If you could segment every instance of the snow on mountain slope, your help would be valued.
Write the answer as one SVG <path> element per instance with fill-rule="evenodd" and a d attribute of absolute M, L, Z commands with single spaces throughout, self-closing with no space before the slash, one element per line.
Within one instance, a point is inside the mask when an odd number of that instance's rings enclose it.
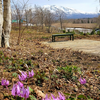
<path fill-rule="evenodd" d="M 68 19 L 69 18 L 91 18 L 99 16 L 98 15 L 98 13 L 89 13 L 78 11 L 78 10 L 66 7 L 53 5 L 46 5 L 44 6 L 43 7 L 43 8 L 47 8 L 49 10 L 54 13 L 55 12 L 58 10 L 61 10 L 66 13 Z"/>

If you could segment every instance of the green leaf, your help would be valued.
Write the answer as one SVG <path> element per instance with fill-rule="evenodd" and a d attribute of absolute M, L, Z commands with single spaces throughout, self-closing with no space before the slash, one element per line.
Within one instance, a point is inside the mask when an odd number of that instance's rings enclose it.
<path fill-rule="evenodd" d="M 12 74 L 13 77 L 17 77 L 18 75 L 16 72 Z"/>
<path fill-rule="evenodd" d="M 9 66 L 8 69 L 11 69 L 12 67 L 13 66 Z"/>
<path fill-rule="evenodd" d="M 33 63 L 31 66 L 32 67 L 34 67 Z"/>
<path fill-rule="evenodd" d="M 70 94 L 68 93 L 64 93 L 65 95 L 70 96 Z"/>
<path fill-rule="evenodd" d="M 3 72 L 6 72 L 6 70 L 3 70 Z"/>
<path fill-rule="evenodd" d="M 72 78 L 74 81 L 78 79 L 77 78 L 76 76 L 72 76 Z"/>
<path fill-rule="evenodd" d="M 92 97 L 88 96 L 87 97 L 88 99 L 86 100 L 94 100 L 90 98 Z"/>
<path fill-rule="evenodd" d="M 87 99 L 84 95 L 78 95 L 77 99 L 78 98 L 82 98 Z"/>
<path fill-rule="evenodd" d="M 42 81 L 38 80 L 38 84 L 42 83 L 40 82 Z"/>
<path fill-rule="evenodd" d="M 43 78 L 46 80 L 48 80 L 48 78 L 46 77 Z"/>
<path fill-rule="evenodd" d="M 32 92 L 33 90 L 33 89 L 29 87 L 29 92 Z"/>
<path fill-rule="evenodd" d="M 33 100 L 37 100 L 33 95 L 29 95 L 30 99 Z"/>
<path fill-rule="evenodd" d="M 68 98 L 70 99 L 65 99 L 68 100 L 75 100 L 75 98 Z"/>
<path fill-rule="evenodd" d="M 81 74 L 82 74 L 81 70 L 82 69 L 78 68 L 78 73 Z"/>
<path fill-rule="evenodd" d="M 72 97 L 76 97 L 76 94 L 71 94 Z"/>

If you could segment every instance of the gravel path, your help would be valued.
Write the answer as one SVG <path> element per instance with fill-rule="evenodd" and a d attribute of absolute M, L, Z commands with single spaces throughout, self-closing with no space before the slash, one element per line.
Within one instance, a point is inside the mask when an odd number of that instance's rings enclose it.
<path fill-rule="evenodd" d="M 69 41 L 55 42 L 42 42 L 42 43 L 52 47 L 52 48 L 56 48 L 54 49 L 58 48 L 62 48 L 71 49 L 76 51 L 79 50 L 77 51 L 82 51 L 86 53 L 90 53 L 91 54 L 100 56 L 100 41 L 89 40 L 85 39 L 81 39 L 79 40 Z"/>

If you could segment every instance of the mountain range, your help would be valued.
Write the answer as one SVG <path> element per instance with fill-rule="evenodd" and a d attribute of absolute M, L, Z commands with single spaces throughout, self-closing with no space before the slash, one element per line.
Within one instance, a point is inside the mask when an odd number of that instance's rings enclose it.
<path fill-rule="evenodd" d="M 59 10 L 63 11 L 66 15 L 67 18 L 69 19 L 73 19 L 86 18 L 93 18 L 98 16 L 100 14 L 98 13 L 89 13 L 78 11 L 78 10 L 66 7 L 53 5 L 44 5 L 43 8 L 47 8 L 49 10 L 53 13 L 54 13 Z"/>

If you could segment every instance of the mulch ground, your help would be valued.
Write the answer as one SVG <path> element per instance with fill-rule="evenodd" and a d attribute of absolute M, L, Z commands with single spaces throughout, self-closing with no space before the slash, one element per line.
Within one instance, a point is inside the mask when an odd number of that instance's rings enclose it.
<path fill-rule="evenodd" d="M 25 35 L 21 41 L 20 45 L 17 45 L 17 35 L 15 34 L 16 35 L 11 35 L 10 44 L 11 47 L 6 49 L 4 48 L 0 48 L 0 82 L 2 78 L 3 77 L 9 80 L 10 82 L 9 88 L 11 92 L 11 90 L 13 81 L 16 80 L 15 83 L 18 79 L 19 81 L 18 77 L 14 77 L 13 73 L 15 73 L 19 74 L 18 70 L 27 71 L 29 70 L 26 67 L 25 69 L 25 64 L 27 64 L 28 65 L 30 70 L 34 69 L 33 70 L 35 74 L 34 77 L 35 78 L 30 79 L 28 85 L 32 88 L 36 87 L 45 94 L 49 94 L 50 95 L 51 93 L 55 95 L 56 96 L 57 95 L 59 91 L 63 93 L 73 94 L 77 95 L 82 94 L 86 96 L 86 97 L 89 96 L 93 99 L 96 100 L 100 100 L 100 58 L 99 56 L 95 56 L 88 54 L 82 53 L 84 52 L 73 51 L 69 49 L 54 49 L 40 43 L 42 41 L 49 41 L 46 39 L 34 39 L 32 35 Z M 5 94 L 7 95 L 7 90 L 0 85 L 0 96 L 1 100 L 4 98 L 11 100 L 11 93 L 7 96 L 2 95 Z M 85 85 L 81 85 L 78 80 L 81 77 L 85 78 L 87 82 L 86 83 Z M 68 66 L 73 68 L 73 69 L 70 73 L 70 70 L 66 75 L 66 71 L 63 69 L 67 67 Z M 24 85 L 27 86 L 27 81 L 23 82 Z M 35 93 L 31 94 L 34 95 L 37 99 L 37 94 Z M 98 36 L 92 39 L 94 39 L 99 40 Z M 68 98 L 72 95 L 68 96 L 65 97 Z M 78 70 L 73 70 L 76 68 Z"/>

